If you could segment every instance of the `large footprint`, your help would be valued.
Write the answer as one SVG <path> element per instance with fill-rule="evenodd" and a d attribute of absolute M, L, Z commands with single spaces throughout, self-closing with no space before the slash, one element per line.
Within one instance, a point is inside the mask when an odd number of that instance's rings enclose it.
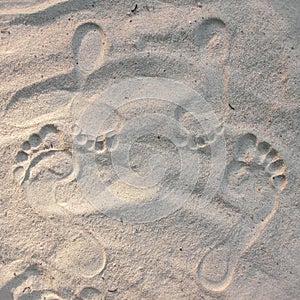
<path fill-rule="evenodd" d="M 67 142 L 63 133 L 53 124 L 44 125 L 38 132 L 31 134 L 27 140 L 23 142 L 16 156 L 16 160 L 17 164 L 13 171 L 15 180 L 24 188 L 28 200 L 32 206 L 40 212 L 55 213 L 59 212 L 59 206 L 55 198 L 55 189 L 57 182 L 69 177 L 74 171 L 70 147 Z"/>
<path fill-rule="evenodd" d="M 279 193 L 285 188 L 287 181 L 285 174 L 285 163 L 280 157 L 277 151 L 268 143 L 263 141 L 259 141 L 255 135 L 248 133 L 239 138 L 235 145 L 234 154 L 234 158 L 227 167 L 222 185 L 221 191 L 224 201 L 236 208 L 241 214 L 241 219 L 230 231 L 223 241 L 212 248 L 203 256 L 197 268 L 197 274 L 202 286 L 211 291 L 222 291 L 228 287 L 232 282 L 239 259 L 245 251 L 247 251 L 259 237 L 266 226 L 277 212 L 279 205 Z"/>
<path fill-rule="evenodd" d="M 78 171 L 74 165 L 70 146 L 65 136 L 59 128 L 50 124 L 44 126 L 36 133 L 31 134 L 28 139 L 22 144 L 20 149 L 16 156 L 17 164 L 14 170 L 15 180 L 25 189 L 27 198 L 31 205 L 38 211 L 43 214 L 81 213 L 89 211 L 92 207 L 85 201 L 76 185 L 76 176 Z M 84 231 L 80 231 L 73 232 L 69 229 L 72 234 L 65 241 L 56 251 L 52 260 L 53 266 L 63 272 L 76 273 L 83 277 L 89 278 L 101 273 L 106 263 L 106 255 L 103 247 L 93 235 Z M 82 143 L 83 135 L 79 138 L 80 146 Z"/>
<path fill-rule="evenodd" d="M 73 36 L 72 43 L 74 62 L 74 69 L 69 73 L 57 76 L 31 85 L 17 92 L 12 98 L 6 109 L 7 110 L 6 119 L 13 122 L 14 126 L 25 128 L 34 128 L 32 133 L 27 140 L 23 142 L 16 156 L 17 165 L 13 170 L 16 181 L 25 188 L 28 199 L 35 208 L 46 213 L 61 213 L 65 209 L 75 213 L 91 212 L 93 208 L 85 202 L 76 183 L 76 175 L 77 169 L 72 160 L 72 146 L 66 142 L 66 132 L 57 129 L 57 124 L 61 123 L 60 119 L 66 120 L 70 116 L 70 108 L 72 104 L 72 98 L 81 92 L 83 86 L 88 76 L 102 64 L 106 45 L 106 38 L 105 34 L 99 25 L 93 22 L 87 22 L 78 26 Z M 22 124 L 15 124 L 16 117 L 14 114 L 24 113 L 21 118 Z M 30 106 L 30 110 L 25 109 Z"/>

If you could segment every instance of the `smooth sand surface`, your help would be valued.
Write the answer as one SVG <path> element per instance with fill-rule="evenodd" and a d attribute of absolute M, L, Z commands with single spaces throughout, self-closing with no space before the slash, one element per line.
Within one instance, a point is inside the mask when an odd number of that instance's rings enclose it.
<path fill-rule="evenodd" d="M 53 300 L 144 299 L 300 299 L 300 284 L 299 119 L 299 26 L 300 4 L 298 0 L 240 1 L 228 0 L 176 1 L 26 0 L 22 1 L 0 0 L 0 188 L 0 300 L 23 299 Z"/>

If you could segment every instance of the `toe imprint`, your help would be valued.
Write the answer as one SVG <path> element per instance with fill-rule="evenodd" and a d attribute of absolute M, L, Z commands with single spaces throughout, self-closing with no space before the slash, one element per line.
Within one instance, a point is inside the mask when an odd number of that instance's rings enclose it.
<path fill-rule="evenodd" d="M 255 135 L 249 133 L 244 135 L 237 141 L 235 149 L 234 156 L 235 160 L 241 162 L 248 163 L 255 166 L 264 168 L 265 172 L 270 175 L 270 183 L 275 189 L 280 191 L 284 189 L 287 183 L 286 177 L 284 173 L 286 168 L 285 163 L 280 157 L 278 152 L 276 149 L 272 148 L 270 144 L 264 141 L 260 142 Z M 278 183 L 279 183 L 278 176 L 279 176 L 281 184 L 279 186 Z M 276 183 L 275 185 L 274 178 L 276 178 Z"/>
<path fill-rule="evenodd" d="M 83 132 L 76 124 L 72 128 L 74 142 L 74 146 L 77 151 L 83 151 L 94 152 L 95 155 L 113 151 L 118 147 L 118 131 L 114 130 L 106 131 L 108 132 L 101 133 L 97 136 L 88 135 Z"/>
<path fill-rule="evenodd" d="M 189 147 L 192 151 L 204 149 L 208 148 L 209 146 L 217 141 L 222 134 L 223 136 L 224 129 L 223 125 L 220 125 L 212 131 L 208 133 L 205 135 L 198 134 L 192 135 L 191 136 L 188 143 Z"/>
<path fill-rule="evenodd" d="M 17 165 L 13 171 L 16 181 L 21 184 L 30 178 L 31 169 L 37 165 L 45 158 L 53 155 L 59 152 L 64 153 L 66 150 L 66 146 L 61 132 L 53 125 L 47 125 L 42 127 L 38 133 L 34 133 L 29 136 L 28 140 L 22 143 L 20 149 L 16 155 L 16 159 Z"/>

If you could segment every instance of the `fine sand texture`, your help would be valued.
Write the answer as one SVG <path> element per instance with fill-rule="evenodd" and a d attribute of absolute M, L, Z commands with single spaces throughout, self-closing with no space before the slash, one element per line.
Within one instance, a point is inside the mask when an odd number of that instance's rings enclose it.
<path fill-rule="evenodd" d="M 296 0 L 241 1 L 231 0 L 176 1 L 74 0 L 1 0 L 0 6 L 0 300 L 90 300 L 113 299 L 143 300 L 216 299 L 243 300 L 300 299 L 300 200 L 299 181 L 300 111 L 299 68 L 300 2 Z"/>

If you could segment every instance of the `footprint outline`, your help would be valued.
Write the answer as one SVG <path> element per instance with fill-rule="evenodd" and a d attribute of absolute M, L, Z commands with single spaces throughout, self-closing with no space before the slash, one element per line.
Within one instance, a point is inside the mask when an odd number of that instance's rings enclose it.
<path fill-rule="evenodd" d="M 239 164 L 237 168 L 249 165 L 262 169 L 265 174 L 270 180 L 264 183 L 270 185 L 274 190 L 274 200 L 271 209 L 267 215 L 262 219 L 260 223 L 248 222 L 247 216 L 243 215 L 239 221 L 231 228 L 229 232 L 223 240 L 207 250 L 201 258 L 197 265 L 196 272 L 201 285 L 206 289 L 215 292 L 221 292 L 230 286 L 234 278 L 235 273 L 239 260 L 244 253 L 250 249 L 252 245 L 256 242 L 268 224 L 276 214 L 279 208 L 279 195 L 284 189 L 287 183 L 287 179 L 285 173 L 285 165 L 278 152 L 268 143 L 264 141 L 260 141 L 253 133 L 246 133 L 238 138 L 235 143 L 233 159 L 227 166 L 227 168 L 232 164 Z M 204 275 L 205 271 L 205 264 L 207 260 L 219 251 L 223 247 L 229 251 L 226 261 L 226 270 L 221 278 L 217 280 L 209 279 Z M 269 168 L 278 161 L 278 168 Z"/>

